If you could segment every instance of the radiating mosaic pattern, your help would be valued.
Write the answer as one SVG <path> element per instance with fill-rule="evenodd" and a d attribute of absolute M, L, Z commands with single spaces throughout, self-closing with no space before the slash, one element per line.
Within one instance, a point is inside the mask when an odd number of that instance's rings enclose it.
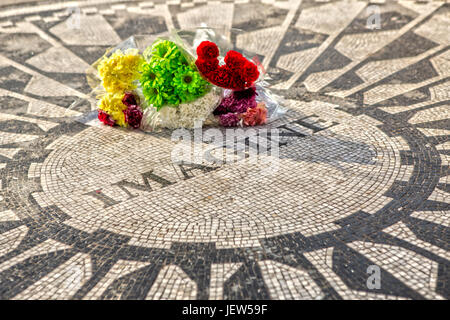
<path fill-rule="evenodd" d="M 78 8 L 65 1 L 2 6 L 0 13 L 0 299 L 448 299 L 450 295 L 450 50 L 450 6 L 443 1 L 252 0 L 216 1 L 78 1 Z M 79 121 L 79 116 L 96 108 L 84 72 L 107 48 L 134 34 L 162 35 L 172 28 L 193 29 L 202 23 L 223 29 L 238 28 L 243 32 L 228 35 L 236 48 L 255 52 L 270 76 L 274 91 L 285 98 L 286 116 L 270 125 L 280 130 L 278 170 L 268 173 L 263 162 L 215 164 L 172 163 L 170 155 L 175 145 L 169 132 L 147 134 L 95 125 L 95 121 Z M 367 284 L 374 266 L 380 270 L 380 286 L 376 288 Z M 380 14 L 380 28 L 366 28 L 375 11 Z"/>

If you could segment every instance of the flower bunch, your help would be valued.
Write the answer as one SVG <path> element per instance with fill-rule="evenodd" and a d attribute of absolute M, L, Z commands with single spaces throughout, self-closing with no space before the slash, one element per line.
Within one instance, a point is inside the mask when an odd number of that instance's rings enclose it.
<path fill-rule="evenodd" d="M 267 109 L 264 103 L 265 102 L 259 102 L 255 108 L 251 108 L 249 109 L 242 115 L 243 123 L 246 126 L 252 126 L 265 124 L 267 121 Z"/>
<path fill-rule="evenodd" d="M 255 87 L 251 87 L 241 91 L 232 91 L 232 93 L 224 97 L 218 107 L 214 110 L 213 114 L 218 116 L 220 124 L 225 127 L 232 127 L 241 124 L 248 126 L 252 126 L 264 124 L 267 122 L 267 110 L 264 103 L 256 103 L 256 97 L 257 93 Z"/>
<path fill-rule="evenodd" d="M 143 114 L 143 113 L 137 102 L 135 97 L 132 93 L 128 92 L 127 92 L 122 99 L 122 103 L 128 107 L 124 110 L 123 110 L 125 122 L 130 126 L 136 129 L 139 128 Z"/>
<path fill-rule="evenodd" d="M 122 102 L 124 95 L 120 93 L 107 93 L 103 95 L 98 105 L 99 110 L 98 115 L 99 120 L 104 123 L 111 126 L 115 124 L 126 127 L 126 124 L 124 112 L 128 107 Z"/>
<path fill-rule="evenodd" d="M 198 69 L 206 79 L 217 86 L 234 90 L 242 90 L 251 86 L 259 78 L 259 73 L 257 65 L 247 59 L 240 53 L 232 50 L 228 51 L 224 59 L 226 65 L 219 65 L 219 49 L 215 43 L 208 41 L 203 41 L 197 48 L 197 53 L 198 57 L 195 63 Z"/>
<path fill-rule="evenodd" d="M 167 40 L 158 40 L 151 46 L 151 57 L 147 63 L 144 63 L 142 75 L 140 82 L 142 86 L 143 94 L 148 103 L 151 104 L 159 110 L 164 105 L 176 106 L 182 103 L 186 103 L 194 100 L 204 95 L 210 90 L 210 84 L 201 77 L 194 63 L 189 63 L 181 51 L 175 43 Z"/>
<path fill-rule="evenodd" d="M 98 74 L 102 80 L 102 84 L 106 91 L 99 102 L 98 107 L 98 119 L 103 123 L 110 126 L 118 125 L 124 127 L 130 126 L 134 128 L 138 128 L 142 118 L 142 111 L 137 102 L 134 94 L 128 90 L 136 89 L 136 82 L 139 78 L 143 59 L 136 49 L 129 49 L 124 53 L 120 50 L 115 51 L 110 57 L 104 57 L 98 66 Z"/>
<path fill-rule="evenodd" d="M 258 66 L 238 52 L 232 50 L 227 52 L 224 58 L 224 63 L 219 62 L 220 53 L 217 44 L 205 40 L 197 47 L 197 60 L 183 46 L 169 40 L 158 39 L 141 54 L 137 49 L 129 49 L 117 50 L 103 57 L 97 65 L 97 70 L 105 91 L 98 103 L 98 119 L 106 125 L 153 130 L 158 127 L 173 128 L 193 128 L 197 120 L 208 123 L 214 122 L 226 127 L 243 126 L 254 126 L 267 123 L 268 111 L 265 101 L 270 108 L 270 119 L 275 114 L 270 97 L 262 84 L 255 84 L 259 77 Z M 117 46 L 121 48 L 129 47 L 132 42 L 128 41 Z M 257 103 L 257 93 L 256 86 L 260 95 Z M 136 47 L 135 43 L 131 46 Z"/>
<path fill-rule="evenodd" d="M 100 62 L 97 68 L 99 76 L 102 80 L 102 84 L 106 91 L 111 92 L 123 92 L 127 90 L 131 90 L 136 88 L 136 83 L 134 82 L 140 78 L 140 68 L 143 62 L 143 57 L 139 54 L 137 49 L 129 49 L 124 53 L 120 50 L 115 51 L 110 57 L 104 57 Z"/>

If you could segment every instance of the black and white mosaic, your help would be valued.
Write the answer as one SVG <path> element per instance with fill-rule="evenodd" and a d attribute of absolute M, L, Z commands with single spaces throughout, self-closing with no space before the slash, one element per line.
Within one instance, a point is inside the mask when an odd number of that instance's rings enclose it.
<path fill-rule="evenodd" d="M 444 1 L 252 0 L 134 1 L 90 0 L 72 7 L 69 1 L 6 5 L 0 11 L 0 299 L 450 299 L 450 33 L 450 5 Z M 229 36 L 235 47 L 255 51 L 271 78 L 273 91 L 284 97 L 287 115 L 271 125 L 278 128 L 281 136 L 277 171 L 264 175 L 264 164 L 241 161 L 227 164 L 174 164 L 169 157 L 175 145 L 168 132 L 146 134 L 79 122 L 77 117 L 95 108 L 84 72 L 107 48 L 138 32 L 158 36 L 173 28 L 191 29 L 203 23 L 213 27 L 243 29 L 239 34 Z M 380 13 L 380 28 L 366 28 L 373 12 Z"/>

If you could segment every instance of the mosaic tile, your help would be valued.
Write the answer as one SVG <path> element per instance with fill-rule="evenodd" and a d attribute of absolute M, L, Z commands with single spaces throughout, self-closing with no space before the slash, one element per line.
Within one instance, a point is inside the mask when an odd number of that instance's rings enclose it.
<path fill-rule="evenodd" d="M 0 11 L 0 293 L 0 299 L 212 299 L 449 299 L 450 126 L 449 113 L 449 34 L 445 28 L 450 8 L 444 1 L 311 1 L 307 0 L 271 1 L 111 1 L 78 1 L 80 27 L 73 29 L 77 16 L 70 3 L 56 2 L 9 5 Z M 172 28 L 195 28 L 202 23 L 223 28 L 241 28 L 240 34 L 226 34 L 236 48 L 255 52 L 268 72 L 274 93 L 284 98 L 285 116 L 265 126 L 278 131 L 278 136 L 265 137 L 263 128 L 248 128 L 237 134 L 237 141 L 248 144 L 247 154 L 236 152 L 224 143 L 200 143 L 195 146 L 220 161 L 194 161 L 191 153 L 182 154 L 179 162 L 172 161 L 171 154 L 177 145 L 169 131 L 146 133 L 102 126 L 87 113 L 96 107 L 83 73 L 86 68 L 108 48 L 140 30 L 157 37 Z M 381 29 L 368 29 L 369 6 L 379 6 Z M 269 140 L 279 154 L 254 150 Z"/>

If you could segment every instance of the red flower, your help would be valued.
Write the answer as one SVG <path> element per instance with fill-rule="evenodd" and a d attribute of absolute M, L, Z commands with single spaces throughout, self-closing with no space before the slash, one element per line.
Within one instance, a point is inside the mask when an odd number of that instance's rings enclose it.
<path fill-rule="evenodd" d="M 233 70 L 243 67 L 243 66 L 247 60 L 246 58 L 242 56 L 242 54 L 236 51 L 232 50 L 228 51 L 224 59 L 225 62 L 228 67 Z"/>
<path fill-rule="evenodd" d="M 239 115 L 237 115 L 233 113 L 226 113 L 228 114 L 223 114 L 219 116 L 219 121 L 222 126 L 227 127 L 233 127 L 238 125 L 240 120 L 238 116 Z"/>
<path fill-rule="evenodd" d="M 232 73 L 232 76 L 231 81 L 229 87 L 230 88 L 234 90 L 241 90 L 246 87 L 246 85 L 244 81 L 238 74 L 234 73 Z"/>
<path fill-rule="evenodd" d="M 233 94 L 234 98 L 239 100 L 240 99 L 249 99 L 257 95 L 256 89 L 255 87 L 251 87 L 249 88 L 244 90 L 238 91 L 234 91 Z"/>
<path fill-rule="evenodd" d="M 232 79 L 228 69 L 224 66 L 219 66 L 215 71 L 208 73 L 210 74 L 205 75 L 210 82 L 218 86 L 228 88 Z"/>
<path fill-rule="evenodd" d="M 242 90 L 251 86 L 259 77 L 259 72 L 257 66 L 253 63 L 245 58 L 241 53 L 232 50 L 228 51 L 225 57 L 225 66 L 220 66 L 217 58 L 219 53 L 217 47 L 214 43 L 207 41 L 203 41 L 197 49 L 198 58 L 196 61 L 196 65 L 201 74 L 209 81 L 215 85 L 225 88 L 236 90 Z"/>
<path fill-rule="evenodd" d="M 133 105 L 131 105 L 125 110 L 123 112 L 125 116 L 125 122 L 127 122 L 131 127 L 136 128 L 134 129 L 139 128 L 142 119 L 143 113 L 139 106 Z"/>
<path fill-rule="evenodd" d="M 122 103 L 128 107 L 132 105 L 137 105 L 136 99 L 134 95 L 130 92 L 126 92 L 122 100 Z"/>
<path fill-rule="evenodd" d="M 213 72 L 214 72 L 218 69 L 219 65 L 219 61 L 216 59 L 211 59 L 207 60 L 201 59 L 197 59 L 195 63 L 200 73 L 206 77 Z"/>
<path fill-rule="evenodd" d="M 246 82 L 251 83 L 252 83 L 257 80 L 259 76 L 259 72 L 257 66 L 253 63 L 247 60 L 243 67 L 242 74 L 242 75 Z"/>
<path fill-rule="evenodd" d="M 103 123 L 106 125 L 113 126 L 115 125 L 115 121 L 108 115 L 110 114 L 108 114 L 102 110 L 98 110 L 98 119 Z"/>
<path fill-rule="evenodd" d="M 244 115 L 243 120 L 244 125 L 248 126 L 252 126 L 264 124 L 267 122 L 267 110 L 264 103 L 258 103 L 257 107 L 253 108 L 249 108 Z"/>
<path fill-rule="evenodd" d="M 204 41 L 200 43 L 200 44 L 197 48 L 197 54 L 200 59 L 206 59 L 204 60 L 211 59 L 216 59 L 219 55 L 219 50 L 216 44 L 212 42 L 208 41 Z"/>
<path fill-rule="evenodd" d="M 216 80 L 217 83 L 224 86 L 225 87 L 231 87 L 231 84 L 233 80 L 232 75 L 229 70 L 226 66 L 220 66 L 217 75 L 218 81 Z"/>

